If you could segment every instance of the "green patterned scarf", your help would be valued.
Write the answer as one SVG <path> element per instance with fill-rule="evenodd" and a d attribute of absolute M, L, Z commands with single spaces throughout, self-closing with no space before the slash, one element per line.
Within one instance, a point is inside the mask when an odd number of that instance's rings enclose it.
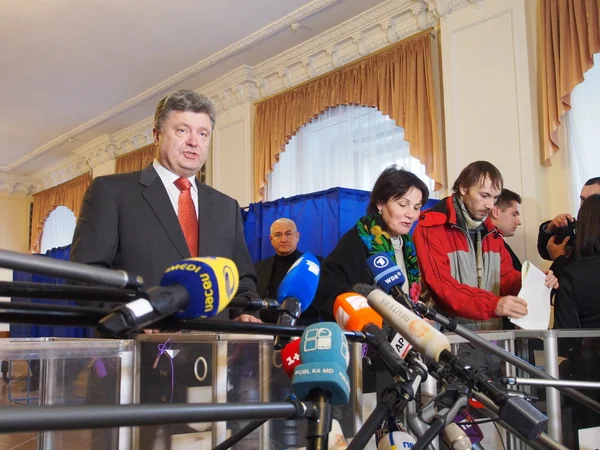
<path fill-rule="evenodd" d="M 380 252 L 384 252 L 397 264 L 395 252 L 389 234 L 384 229 L 384 222 L 379 214 L 362 217 L 357 223 L 357 228 L 359 236 L 368 251 L 369 257 Z M 402 247 L 406 269 L 406 277 L 409 283 L 409 288 L 410 296 L 413 300 L 421 294 L 421 282 L 415 247 L 413 242 L 409 235 L 401 235 L 403 243 Z"/>

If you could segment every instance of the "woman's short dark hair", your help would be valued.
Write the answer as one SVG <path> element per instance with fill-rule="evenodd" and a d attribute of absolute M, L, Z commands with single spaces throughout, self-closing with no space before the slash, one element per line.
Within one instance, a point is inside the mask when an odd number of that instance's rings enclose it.
<path fill-rule="evenodd" d="M 480 183 L 485 180 L 486 176 L 490 178 L 493 187 L 501 191 L 503 187 L 503 178 L 499 170 L 494 165 L 487 161 L 474 161 L 462 170 L 455 182 L 453 186 L 453 191 L 460 195 L 460 187 L 467 189 Z"/>
<path fill-rule="evenodd" d="M 421 191 L 422 195 L 422 202 L 423 206 L 427 202 L 429 195 L 429 191 L 427 185 L 416 175 L 411 172 L 398 167 L 394 165 L 388 167 L 380 174 L 373 187 L 367 209 L 367 214 L 372 215 L 378 212 L 377 204 L 381 203 L 385 203 L 389 200 L 399 198 L 406 194 L 411 188 L 415 188 Z"/>
<path fill-rule="evenodd" d="M 600 194 L 595 194 L 588 197 L 582 204 L 578 214 L 577 223 L 576 254 L 578 258 L 596 255 L 600 255 Z"/>

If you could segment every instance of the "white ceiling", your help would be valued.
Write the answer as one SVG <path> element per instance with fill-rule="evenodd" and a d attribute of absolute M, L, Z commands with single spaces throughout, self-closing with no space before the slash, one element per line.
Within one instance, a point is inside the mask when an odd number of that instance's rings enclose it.
<path fill-rule="evenodd" d="M 385 0 L 127 0 L 30 0 L 17 2 L 4 2 L 0 11 L 0 40 L 3 44 L 0 54 L 0 173 L 30 175 L 70 155 L 73 150 L 106 133 L 114 133 L 152 115 L 158 99 L 168 92 L 181 87 L 197 89 L 242 65 L 256 65 L 375 6 Z M 302 27 L 294 32 L 289 25 L 295 21 Z"/>

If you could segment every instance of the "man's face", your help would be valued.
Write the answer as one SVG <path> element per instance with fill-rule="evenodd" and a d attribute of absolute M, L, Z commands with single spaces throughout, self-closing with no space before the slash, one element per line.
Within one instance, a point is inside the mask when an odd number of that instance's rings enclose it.
<path fill-rule="evenodd" d="M 596 194 L 600 194 L 600 184 L 595 183 L 597 184 L 589 185 L 590 186 L 584 185 L 583 187 L 580 194 L 580 205 L 582 204 L 584 200 L 588 198 L 590 196 Z"/>
<path fill-rule="evenodd" d="M 502 211 L 500 207 L 494 205 L 491 215 L 491 219 L 494 224 L 505 237 L 513 237 L 517 229 L 521 224 L 520 213 L 520 204 L 515 201 L 512 201 L 509 207 Z"/>
<path fill-rule="evenodd" d="M 182 177 L 189 177 L 197 173 L 207 160 L 210 138 L 212 131 L 212 124 L 210 118 L 207 114 L 188 111 L 171 111 L 163 123 L 160 130 L 154 130 L 154 137 L 158 147 L 158 161 L 166 168 L 173 173 Z"/>
<path fill-rule="evenodd" d="M 278 255 L 283 256 L 289 255 L 296 250 L 299 240 L 300 233 L 297 230 L 295 225 L 291 223 L 277 223 L 272 226 L 270 237 L 271 243 Z"/>
<path fill-rule="evenodd" d="M 461 187 L 460 190 L 464 204 L 471 218 L 478 221 L 483 220 L 489 215 L 497 199 L 501 192 L 501 186 L 497 188 L 493 187 L 490 178 L 486 176 L 482 181 L 468 188 Z"/>

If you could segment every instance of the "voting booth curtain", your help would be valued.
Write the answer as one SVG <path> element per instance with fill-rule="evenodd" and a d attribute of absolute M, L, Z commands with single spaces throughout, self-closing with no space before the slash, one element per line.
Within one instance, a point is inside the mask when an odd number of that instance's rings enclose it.
<path fill-rule="evenodd" d="M 301 237 L 297 248 L 303 252 L 308 252 L 325 257 L 333 250 L 341 236 L 354 226 L 360 217 L 365 215 L 371 192 L 337 187 L 322 191 L 264 202 L 250 204 L 247 210 L 242 211 L 245 229 L 245 237 L 250 254 L 254 262 L 273 256 L 275 252 L 269 240 L 270 226 L 276 219 L 284 217 L 293 220 L 296 224 Z M 434 199 L 428 201 L 424 209 L 430 208 L 439 201 Z"/>
<path fill-rule="evenodd" d="M 94 337 L 94 329 L 82 327 L 34 325 L 22 324 L 10 324 L 10 335 L 15 338 L 26 337 L 50 337 L 75 338 Z M 66 280 L 59 278 L 17 271 L 13 271 L 13 281 L 20 282 L 32 282 L 58 284 L 64 284 Z M 69 260 L 71 245 L 52 249 L 48 251 L 42 256 L 55 259 L 64 260 Z M 40 299 L 18 298 L 13 297 L 12 302 L 30 303 L 31 304 L 39 303 L 59 305 L 76 305 L 73 301 L 50 300 Z"/>

